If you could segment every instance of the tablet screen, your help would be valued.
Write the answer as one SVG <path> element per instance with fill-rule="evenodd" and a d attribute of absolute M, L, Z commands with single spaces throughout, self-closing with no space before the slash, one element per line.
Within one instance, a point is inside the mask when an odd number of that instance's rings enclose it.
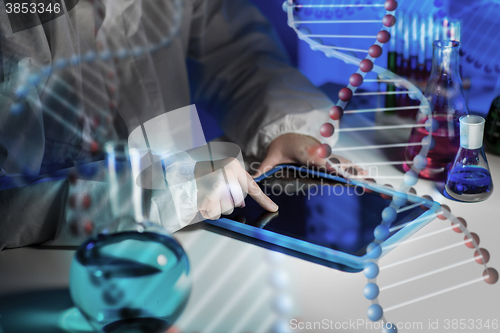
<path fill-rule="evenodd" d="M 354 255 L 359 256 L 366 254 L 366 246 L 374 240 L 373 231 L 381 222 L 381 212 L 391 203 L 391 199 L 384 199 L 377 193 L 368 193 L 362 188 L 328 180 L 317 176 L 313 177 L 296 174 L 297 170 L 283 169 L 269 177 L 262 180 L 259 184 L 264 192 L 280 207 L 278 213 L 270 213 L 261 208 L 250 196 L 245 197 L 245 208 L 236 208 L 232 214 L 224 217 L 239 223 L 243 223 L 258 228 L 262 228 L 277 233 Z M 423 208 L 417 207 L 399 213 L 392 227 L 411 221 L 424 212 Z M 398 231 L 394 230 L 391 235 Z"/>

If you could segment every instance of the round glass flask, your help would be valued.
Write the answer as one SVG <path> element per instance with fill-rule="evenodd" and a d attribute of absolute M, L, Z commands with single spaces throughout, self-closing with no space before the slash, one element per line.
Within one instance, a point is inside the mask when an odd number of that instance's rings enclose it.
<path fill-rule="evenodd" d="M 128 149 L 126 142 L 112 141 L 105 145 L 108 177 L 109 200 L 114 219 L 102 232 L 84 242 L 78 249 L 72 262 L 70 274 L 70 294 L 75 304 L 95 329 L 102 332 L 164 332 L 175 322 L 187 303 L 191 289 L 190 267 L 187 255 L 179 243 L 161 226 L 147 221 L 143 215 L 144 192 L 137 184 L 136 180 L 140 172 L 141 154 L 135 149 Z"/>

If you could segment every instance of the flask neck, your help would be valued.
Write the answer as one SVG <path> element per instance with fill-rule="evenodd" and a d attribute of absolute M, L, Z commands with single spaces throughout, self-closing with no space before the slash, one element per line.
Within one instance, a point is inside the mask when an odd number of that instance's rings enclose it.
<path fill-rule="evenodd" d="M 143 193 L 141 188 L 136 184 L 135 177 L 139 174 L 140 166 L 140 157 L 139 152 L 135 149 L 129 149 L 127 142 L 118 140 L 106 143 L 105 147 L 106 151 L 108 192 L 112 215 L 114 220 L 125 219 L 133 219 L 137 222 L 141 222 L 144 220 L 143 207 Z"/>
<path fill-rule="evenodd" d="M 456 41 L 446 40 L 438 40 L 433 42 L 433 56 L 431 73 L 425 93 L 425 95 L 430 103 L 434 114 L 452 114 L 457 117 L 456 121 L 458 122 L 458 117 L 469 114 L 464 95 L 462 82 L 459 70 L 459 47 L 460 43 Z"/>
<path fill-rule="evenodd" d="M 460 117 L 460 146 L 466 149 L 473 150 L 482 148 L 483 144 L 483 138 L 485 121 L 482 117 L 474 115 L 469 115 L 467 116 Z"/>
<path fill-rule="evenodd" d="M 452 80 L 459 81 L 461 86 L 461 80 L 459 70 L 459 42 L 448 40 L 443 41 L 435 41 L 434 43 L 431 75 L 431 79 L 436 78 L 448 80 Z"/>

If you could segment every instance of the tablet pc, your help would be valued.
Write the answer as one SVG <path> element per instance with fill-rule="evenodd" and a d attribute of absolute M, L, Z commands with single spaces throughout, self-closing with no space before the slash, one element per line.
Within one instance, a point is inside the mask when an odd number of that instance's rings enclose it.
<path fill-rule="evenodd" d="M 244 240 L 257 243 L 269 243 L 278 248 L 288 249 L 305 255 L 304 259 L 311 257 L 324 261 L 344 265 L 355 271 L 360 271 L 373 255 L 367 252 L 367 246 L 374 241 L 373 231 L 381 222 L 382 211 L 391 204 L 392 199 L 385 199 L 380 195 L 393 196 L 394 191 L 354 181 L 348 181 L 343 178 L 290 165 L 280 165 L 255 180 L 262 189 L 280 208 L 277 213 L 266 212 L 248 195 L 245 200 L 246 206 L 242 208 L 235 208 L 233 213 L 218 220 L 207 222 L 218 227 L 246 236 Z M 381 244 L 382 256 L 435 218 L 434 210 L 427 210 L 436 203 L 409 194 L 407 203 L 400 208 L 396 219 L 391 226 L 390 236 Z"/>

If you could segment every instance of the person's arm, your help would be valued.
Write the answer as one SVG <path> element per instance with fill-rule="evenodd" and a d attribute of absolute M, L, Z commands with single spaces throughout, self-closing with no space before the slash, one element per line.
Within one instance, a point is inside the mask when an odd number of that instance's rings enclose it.
<path fill-rule="evenodd" d="M 252 155 L 261 159 L 265 157 L 268 146 L 278 137 L 292 133 L 304 136 L 301 140 L 307 147 L 311 141 L 317 146 L 322 139 L 318 128 L 329 119 L 328 112 L 333 103 L 297 70 L 291 66 L 270 24 L 248 0 L 201 0 L 195 1 L 188 55 L 189 74 L 194 101 L 215 115 L 228 137 L 239 145 L 247 155 Z M 337 134 L 327 141 L 332 145 L 337 141 Z"/>
<path fill-rule="evenodd" d="M 28 95 L 28 99 L 19 104 L 19 109 L 12 113 L 11 108 L 16 101 L 16 90 L 26 82 L 29 73 L 37 72 L 49 61 L 50 53 L 48 45 L 40 42 L 47 40 L 40 26 L 28 31 L 24 31 L 13 34 L 6 13 L 1 13 L 0 42 L 3 70 L 2 80 L 0 80 L 0 189 L 0 247 L 0 251 L 5 248 L 22 246 L 42 242 L 54 237 L 57 227 L 52 221 L 59 217 L 60 213 L 55 205 L 62 199 L 67 188 L 64 181 L 57 181 L 38 184 L 28 187 L 24 187 L 26 180 L 22 175 L 37 175 L 43 158 L 45 134 L 44 135 L 42 113 L 37 104 L 41 102 L 36 91 L 31 91 Z"/>

